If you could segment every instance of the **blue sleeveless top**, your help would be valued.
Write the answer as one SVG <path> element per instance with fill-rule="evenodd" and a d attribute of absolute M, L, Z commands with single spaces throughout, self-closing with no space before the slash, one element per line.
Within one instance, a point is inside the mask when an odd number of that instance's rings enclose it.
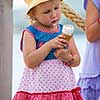
<path fill-rule="evenodd" d="M 62 27 L 63 27 L 60 23 L 59 26 L 59 31 L 54 33 L 51 33 L 43 32 L 37 29 L 33 26 L 31 25 L 26 28 L 26 30 L 27 30 L 32 33 L 35 39 L 36 43 L 36 49 L 37 49 L 42 45 L 52 39 L 56 37 L 62 33 Z M 54 55 L 55 48 L 54 50 L 53 48 L 45 59 L 46 60 L 52 59 L 56 59 L 56 57 Z"/>

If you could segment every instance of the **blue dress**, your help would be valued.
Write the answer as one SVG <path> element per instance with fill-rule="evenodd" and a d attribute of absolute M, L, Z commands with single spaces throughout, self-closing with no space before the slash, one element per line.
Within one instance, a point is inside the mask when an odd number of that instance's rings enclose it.
<path fill-rule="evenodd" d="M 80 77 L 78 83 L 78 84 L 81 88 L 81 92 L 84 98 L 84 100 L 98 100 L 98 99 L 100 95 L 100 39 L 96 41 L 92 43 L 91 43 L 87 41 L 86 51 L 84 57 L 82 68 L 82 72 L 80 73 Z M 94 4 L 98 9 L 99 12 L 100 10 L 100 0 L 92 0 Z M 86 10 L 86 8 L 88 1 L 89 0 L 85 0 L 84 3 L 84 7 Z"/>
<path fill-rule="evenodd" d="M 32 69 L 31 69 L 26 66 L 25 66 L 21 81 L 18 88 L 17 92 L 14 97 L 13 100 L 83 100 L 80 94 L 80 89 L 81 88 L 77 87 L 74 74 L 72 68 L 68 66 L 63 62 L 55 57 L 54 54 L 55 49 L 52 49 L 47 56 L 43 61 L 41 64 L 36 67 Z M 59 26 L 59 30 L 56 32 L 48 32 L 39 30 L 38 28 L 31 25 L 26 28 L 25 31 L 27 31 L 32 35 L 36 42 L 36 49 L 40 48 L 43 44 L 56 37 L 60 34 L 62 34 L 62 27 L 63 27 L 60 23 Z M 21 49 L 23 52 L 23 38 L 24 32 L 23 32 L 21 44 Z"/>

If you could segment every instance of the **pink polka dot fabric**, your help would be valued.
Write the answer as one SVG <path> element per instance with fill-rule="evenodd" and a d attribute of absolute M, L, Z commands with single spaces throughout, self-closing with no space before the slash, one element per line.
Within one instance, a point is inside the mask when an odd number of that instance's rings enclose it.
<path fill-rule="evenodd" d="M 76 87 L 75 77 L 71 68 L 72 67 L 67 66 L 61 61 L 57 59 L 52 59 L 54 60 L 46 60 L 41 64 L 35 68 L 34 69 L 30 69 L 26 67 L 25 68 L 23 75 L 18 91 L 15 96 L 13 100 L 82 100 L 82 99 L 79 92 L 79 88 L 78 90 Z M 77 99 L 78 98 L 81 98 L 81 99 Z M 73 98 L 77 98 L 75 99 Z"/>
<path fill-rule="evenodd" d="M 44 61 L 41 65 L 33 69 L 25 68 L 25 71 L 24 71 L 22 80 L 19 87 L 18 91 L 26 91 L 32 93 L 46 92 L 57 91 L 70 90 L 74 88 L 75 88 L 76 84 L 74 75 L 72 70 L 71 67 L 66 66 L 64 63 L 59 60 L 55 59 L 56 60 L 48 60 Z"/>

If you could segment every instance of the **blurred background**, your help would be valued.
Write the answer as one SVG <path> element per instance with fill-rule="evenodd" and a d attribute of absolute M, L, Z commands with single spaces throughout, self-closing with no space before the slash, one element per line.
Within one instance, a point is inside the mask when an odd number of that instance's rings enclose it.
<path fill-rule="evenodd" d="M 25 15 L 26 7 L 27 7 L 23 0 L 17 1 L 19 0 L 13 0 L 13 27 L 14 25 L 13 30 L 13 72 L 12 76 L 13 74 L 12 83 L 13 81 L 12 86 L 12 98 L 15 94 L 15 92 L 16 92 L 19 85 L 19 83 L 21 79 L 23 71 L 25 65 L 23 60 L 23 56 L 20 50 L 20 41 L 23 29 L 29 24 L 29 20 L 28 19 Z M 81 71 L 81 67 L 84 54 L 86 41 L 85 33 L 84 33 L 73 23 L 62 14 L 62 16 L 60 22 L 60 23 L 65 24 L 73 24 L 75 28 L 74 33 L 75 41 L 81 57 L 81 62 L 79 66 L 75 68 L 73 68 L 74 74 L 75 72 L 76 81 L 78 80 L 80 71 Z M 70 6 L 78 13 L 84 18 L 85 18 L 85 12 L 83 8 L 83 0 L 76 0 L 76 3 L 75 0 L 64 0 L 65 4 L 66 3 Z"/>

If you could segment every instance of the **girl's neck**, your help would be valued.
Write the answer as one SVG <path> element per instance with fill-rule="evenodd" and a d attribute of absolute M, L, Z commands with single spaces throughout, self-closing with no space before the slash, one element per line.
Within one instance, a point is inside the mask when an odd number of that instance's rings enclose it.
<path fill-rule="evenodd" d="M 34 22 L 32 25 L 39 30 L 45 32 L 54 33 L 59 31 L 59 26 L 57 25 L 50 27 L 42 24 L 38 22 Z"/>

